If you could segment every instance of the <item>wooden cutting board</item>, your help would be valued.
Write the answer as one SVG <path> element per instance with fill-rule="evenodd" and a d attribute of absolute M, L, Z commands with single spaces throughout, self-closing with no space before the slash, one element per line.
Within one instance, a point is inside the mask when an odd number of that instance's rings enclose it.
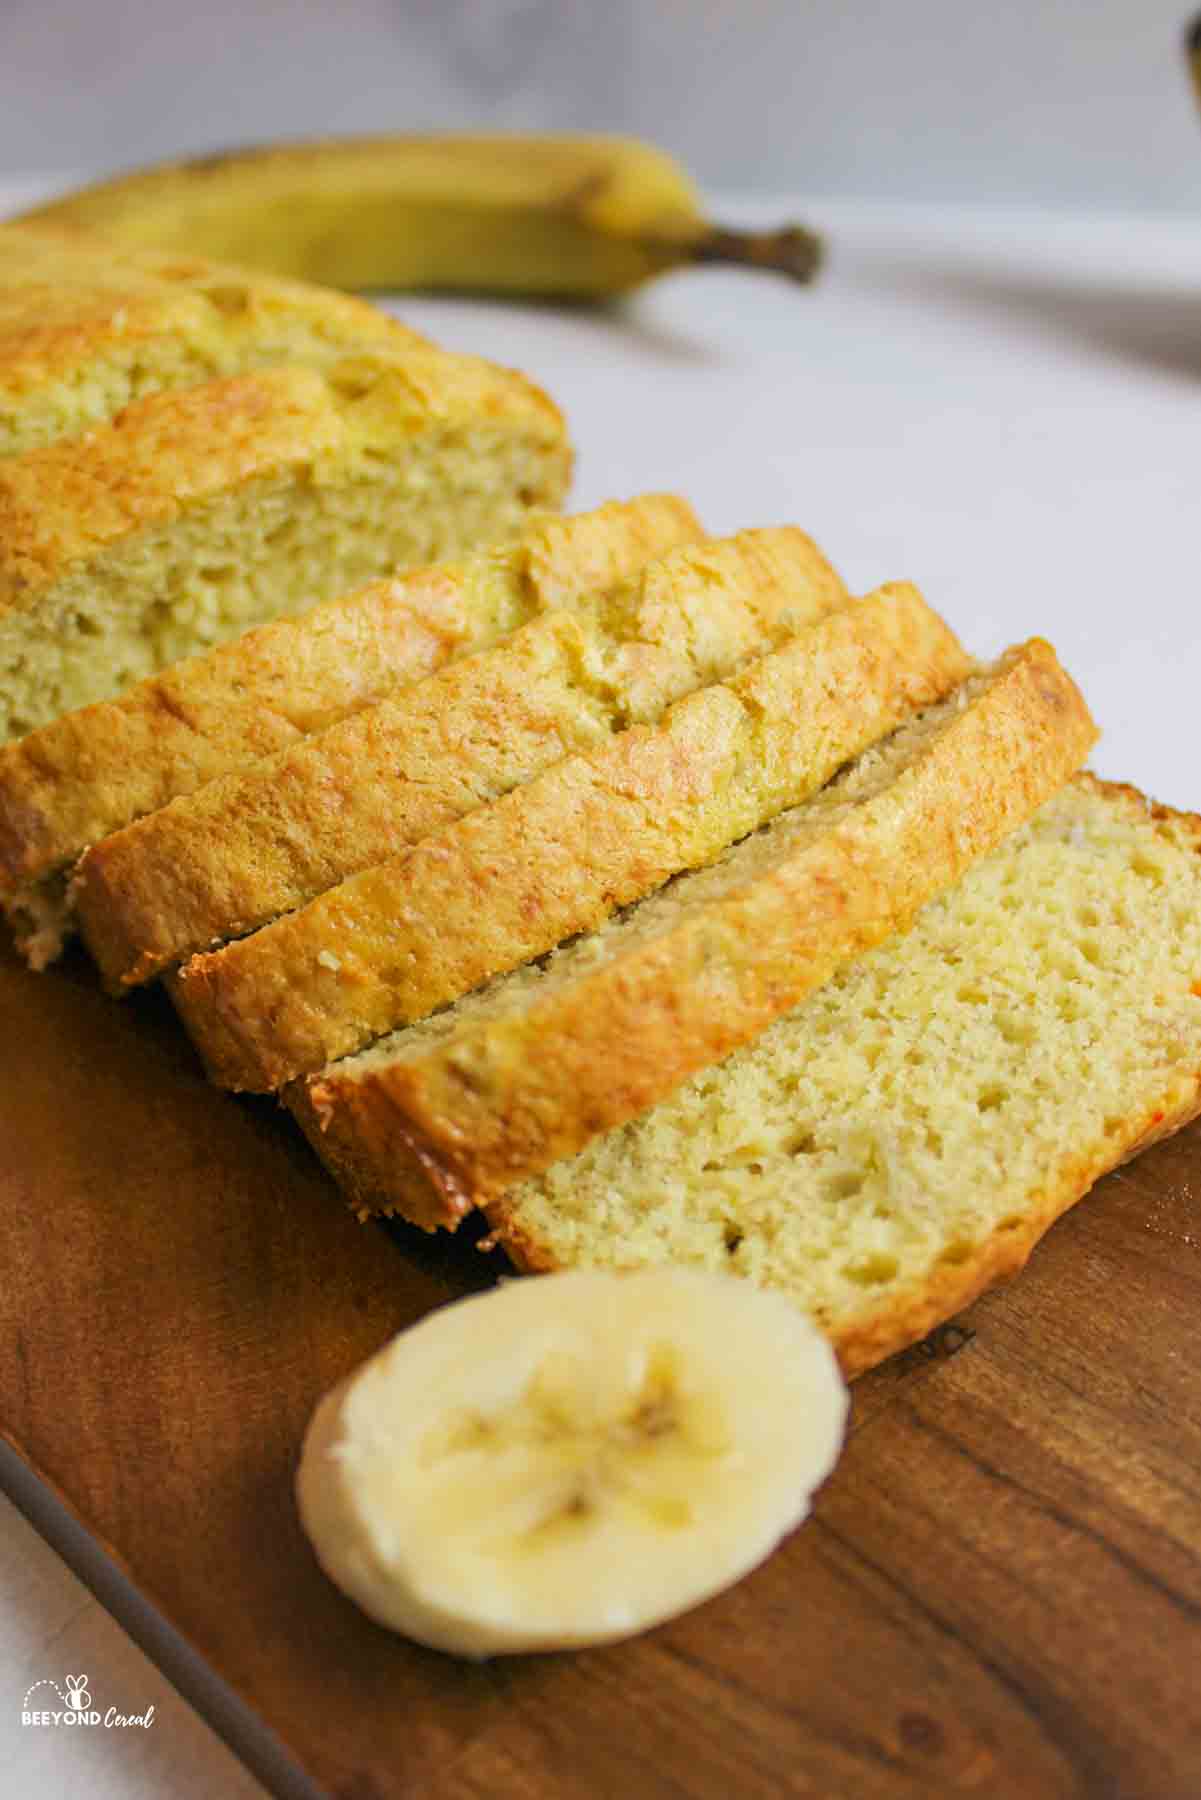
<path fill-rule="evenodd" d="M 408 1645 L 367 1622 L 320 1575 L 299 1532 L 289 1488 L 298 1442 L 318 1395 L 399 1327 L 495 1274 L 494 1261 L 465 1246 L 354 1224 L 284 1114 L 211 1091 L 158 996 L 118 1005 L 101 996 L 81 961 L 36 979 L 0 951 L 0 1424 L 136 1582 L 276 1732 L 319 1785 L 342 1800 L 546 1800 L 930 1796 L 1180 1799 L 1201 1794 L 1201 1130 L 1194 1128 L 1108 1180 L 1051 1233 L 1020 1282 L 984 1298 L 956 1325 L 857 1383 L 851 1442 L 810 1523 L 734 1591 L 638 1641 L 594 1652 L 467 1665 Z"/>

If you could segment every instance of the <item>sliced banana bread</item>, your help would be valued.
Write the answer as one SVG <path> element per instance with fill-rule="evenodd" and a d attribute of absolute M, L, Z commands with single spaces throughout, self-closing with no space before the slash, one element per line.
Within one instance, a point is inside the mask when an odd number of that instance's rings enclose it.
<path fill-rule="evenodd" d="M 845 602 L 843 586 L 804 533 L 788 530 L 746 533 L 723 544 L 678 550 L 615 591 L 582 593 L 498 644 L 236 776 L 213 783 L 96 845 L 81 860 L 71 889 L 85 940 L 112 990 L 149 979 L 189 954 L 252 932 L 370 866 L 393 860 L 450 822 L 526 782 L 564 757 L 609 741 L 632 719 L 656 719 L 674 698 L 733 668 L 791 627 Z M 277 958 L 282 937 L 267 935 L 247 949 L 238 980 L 261 958 Z M 698 576 L 713 590 L 702 634 L 691 630 Z M 378 923 L 390 877 L 383 870 L 373 888 L 372 931 Z M 413 914 L 414 875 L 407 862 L 397 874 L 404 885 L 406 917 Z M 303 968 L 318 921 L 306 920 L 297 950 Z M 219 958 L 206 966 L 217 988 L 226 965 Z M 352 903 L 344 893 L 334 901 L 341 917 Z M 453 935 L 456 923 L 449 914 L 441 923 Z"/>
<path fill-rule="evenodd" d="M 0 749 L 0 900 L 27 958 L 40 968 L 57 954 L 70 923 L 63 874 L 86 847 L 138 818 L 339 721 L 467 651 L 480 647 L 581 591 L 610 587 L 651 559 L 704 535 L 689 506 L 674 495 L 649 495 L 574 516 L 532 515 L 513 545 L 477 553 L 458 563 L 421 567 L 331 599 L 294 618 L 282 618 L 142 681 L 111 700 L 83 707 Z"/>
<path fill-rule="evenodd" d="M 321 372 L 289 366 L 142 399 L 83 439 L 62 442 L 0 461 L 0 740 L 23 734 L 70 709 L 112 695 L 150 672 L 271 616 L 292 612 L 403 564 L 426 562 L 516 534 L 531 504 L 555 506 L 562 497 L 571 464 L 560 417 L 547 398 L 523 379 L 474 360 L 418 348 L 403 354 L 348 358 Z"/>
<path fill-rule="evenodd" d="M 970 665 L 953 636 L 912 590 L 901 589 L 827 618 L 728 682 L 703 689 L 678 703 L 658 726 L 627 730 L 601 752 L 566 759 L 527 786 L 423 840 L 409 855 L 342 886 L 269 932 L 188 968 L 177 995 L 186 1024 L 217 1078 L 287 1078 L 427 1014 L 604 919 L 685 868 L 709 861 L 733 841 L 823 785 L 847 759 L 956 685 Z"/>
<path fill-rule="evenodd" d="M 812 801 L 791 810 L 707 869 L 685 875 L 599 932 L 566 946 L 543 966 L 521 969 L 444 1011 L 289 1089 L 287 1098 L 318 1150 L 361 1208 L 394 1210 L 427 1227 L 446 1224 L 653 1105 L 687 1078 L 752 1038 L 846 963 L 907 924 L 916 910 L 1030 816 L 1081 765 L 1096 735 L 1085 705 L 1048 644 L 1033 639 L 869 751 Z"/>
<path fill-rule="evenodd" d="M 1201 1109 L 1201 819 L 1154 806 L 1135 791 L 1080 776 L 951 890 L 925 907 L 910 930 L 857 959 L 749 1046 L 687 1081 L 670 1099 L 497 1200 L 489 1215 L 509 1253 L 525 1269 L 680 1264 L 727 1270 L 786 1293 L 821 1325 L 851 1376 L 924 1335 L 992 1284 L 1018 1272 L 1041 1235 L 1107 1171 L 1185 1123 Z"/>
<path fill-rule="evenodd" d="M 0 227 L 0 457 L 80 435 L 147 394 L 281 363 L 319 364 L 358 349 L 392 346 L 402 351 L 425 341 L 375 306 L 333 290 L 283 280 L 190 256 L 124 249 L 84 233 L 11 223 Z"/>

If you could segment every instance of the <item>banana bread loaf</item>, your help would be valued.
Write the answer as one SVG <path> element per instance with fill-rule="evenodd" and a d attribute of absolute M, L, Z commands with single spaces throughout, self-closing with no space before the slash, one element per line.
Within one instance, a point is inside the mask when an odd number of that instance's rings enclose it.
<path fill-rule="evenodd" d="M 317 1149 L 360 1207 L 394 1209 L 427 1228 L 447 1224 L 643 1110 L 765 1028 L 847 962 L 906 925 L 914 912 L 1031 815 L 1081 765 L 1096 734 L 1082 700 L 1048 644 L 1033 639 L 869 751 L 813 800 L 786 813 L 707 869 L 684 876 L 594 935 L 578 939 L 541 966 L 523 968 L 440 1013 L 289 1089 L 286 1096 Z"/>
<path fill-rule="evenodd" d="M 205 962 L 209 990 L 200 1009 L 188 992 L 181 1011 L 208 1063 L 220 1071 L 238 1065 L 224 1046 L 236 1037 L 264 1048 L 260 1070 L 302 1072 L 397 1025 L 420 1019 L 496 976 L 591 928 L 684 869 L 702 863 L 822 785 L 847 760 L 920 706 L 944 695 L 966 672 L 969 663 L 953 636 L 912 590 L 900 590 L 824 619 L 726 684 L 707 687 L 679 702 L 659 726 L 628 730 L 602 751 L 565 760 L 527 786 L 422 841 L 410 855 L 340 888 L 273 933 L 274 980 L 265 984 L 253 939 Z M 337 959 L 336 971 L 317 959 L 318 942 Z M 290 939 L 287 964 L 279 950 Z"/>
<path fill-rule="evenodd" d="M 1103 1173 L 1184 1124 L 1201 1109 L 1201 819 L 1154 806 L 1136 792 L 1081 776 L 918 916 L 913 928 L 846 966 L 804 1003 L 718 1067 L 696 1074 L 668 1100 L 497 1200 L 488 1216 L 520 1267 L 637 1267 L 663 1262 L 730 1271 L 788 1294 L 829 1336 L 851 1376 L 925 1335 L 994 1283 L 1017 1274 L 1040 1237 Z"/>
<path fill-rule="evenodd" d="M 270 1088 L 337 1053 L 365 1042 L 381 1029 L 380 1016 L 392 1022 L 389 973 L 408 955 L 405 925 L 409 876 L 420 847 L 347 879 L 300 910 L 221 951 L 191 958 L 168 982 L 173 998 L 214 1079 L 228 1085 Z M 842 584 L 802 532 L 787 529 L 750 533 L 666 558 L 618 596 L 609 623 L 622 629 L 584 652 L 599 694 L 617 692 L 627 713 L 636 716 L 660 709 L 673 695 L 753 656 L 766 644 L 789 636 L 798 623 L 844 604 Z M 469 934 L 488 942 L 494 910 L 505 911 L 505 897 L 496 890 L 471 895 Z M 586 856 L 587 821 L 580 821 L 577 843 Z M 351 962 L 342 973 L 342 948 L 350 950 Z"/>
<path fill-rule="evenodd" d="M 515 534 L 531 505 L 555 506 L 562 497 L 571 462 L 558 412 L 530 383 L 478 361 L 418 348 L 403 354 L 348 358 L 322 372 L 290 366 L 142 399 L 83 439 L 62 442 L 0 460 L 0 741 L 27 732 L 72 708 L 109 696 L 155 670 L 272 616 L 295 611 L 402 564 L 430 561 Z"/>
<path fill-rule="evenodd" d="M 88 234 L 43 226 L 0 224 L 0 457 L 80 435 L 148 394 L 282 363 L 319 364 L 362 348 L 411 348 L 425 341 L 378 308 L 338 291 L 277 279 L 195 257 L 124 249 Z"/>
<path fill-rule="evenodd" d="M 70 922 L 63 874 L 87 846 L 174 799 L 325 729 L 465 652 L 479 648 L 580 591 L 610 587 L 656 556 L 703 535 L 687 503 L 671 495 L 648 495 L 576 516 L 532 515 L 515 543 L 455 562 L 418 568 L 326 601 L 297 617 L 280 619 L 136 684 L 114 699 L 83 707 L 0 749 L 0 899 L 27 959 L 40 968 L 57 955 Z"/>
<path fill-rule="evenodd" d="M 782 592 L 795 619 L 843 602 L 843 588 L 815 547 L 798 531 L 744 533 L 738 540 L 678 551 L 614 592 L 586 592 L 484 651 L 236 776 L 220 780 L 99 843 L 81 859 L 71 889 L 85 940 L 112 991 L 149 979 L 190 954 L 245 935 L 364 870 L 395 858 L 455 819 L 529 781 L 567 755 L 605 743 L 633 718 L 655 719 L 670 701 L 783 635 L 776 600 Z M 688 583 L 721 564 L 755 601 L 730 610 L 724 633 L 714 615 L 702 645 L 690 636 Z M 652 640 L 643 635 L 648 591 L 669 592 L 672 580 L 681 584 L 676 609 L 655 614 Z M 404 864 L 405 912 L 413 913 L 414 875 Z M 280 938 L 260 938 L 257 953 L 270 958 Z M 219 985 L 223 965 L 206 964 Z"/>

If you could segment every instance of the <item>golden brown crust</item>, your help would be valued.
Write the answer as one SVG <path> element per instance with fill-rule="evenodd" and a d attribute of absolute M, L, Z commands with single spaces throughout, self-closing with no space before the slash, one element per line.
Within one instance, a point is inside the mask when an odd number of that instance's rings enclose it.
<path fill-rule="evenodd" d="M 658 725 L 628 729 L 598 752 L 567 758 L 515 793 L 426 838 L 396 873 L 404 911 L 391 922 L 379 1009 L 393 1023 L 418 1017 L 592 927 L 685 868 L 699 865 L 822 785 L 846 761 L 899 725 L 908 714 L 940 699 L 968 673 L 970 663 L 950 631 L 911 588 L 897 586 L 828 617 L 728 682 L 705 687 L 677 703 Z M 344 969 L 358 971 L 361 938 L 345 928 L 337 952 Z M 371 979 L 363 971 L 355 1002 Z"/>
<path fill-rule="evenodd" d="M 377 1174 L 378 1138 L 368 1141 L 358 1133 L 352 1114 L 344 1108 L 334 1116 L 326 1115 L 309 1083 L 300 1078 L 281 1090 L 280 1099 L 285 1103 L 311 1145 L 339 1182 L 350 1206 L 360 1218 L 396 1209 L 380 1205 Z M 428 1188 L 423 1167 L 414 1149 L 406 1142 L 401 1129 L 391 1142 L 390 1155 L 397 1163 L 408 1165 L 408 1181 L 418 1193 Z M 440 1211 L 435 1208 L 428 1217 L 413 1217 L 408 1220 L 433 1233 L 443 1222 Z"/>
<path fill-rule="evenodd" d="M 30 887 L 74 860 L 88 846 L 181 796 L 328 727 L 409 683 L 576 591 L 610 585 L 649 559 L 703 534 L 687 502 L 673 495 L 649 495 L 560 520 L 551 514 L 532 518 L 516 546 L 459 563 L 414 569 L 320 604 L 299 617 L 280 619 L 137 684 L 115 699 L 82 708 L 0 749 L 0 892 Z M 45 896 L 16 894 L 16 904 L 37 908 Z"/>
<path fill-rule="evenodd" d="M 916 910 L 1026 819 L 1078 769 L 1097 735 L 1083 701 L 1048 645 L 1036 639 L 1007 661 L 982 698 L 965 710 L 885 792 L 710 907 L 684 912 L 675 925 L 548 994 L 547 999 L 432 1044 L 425 1054 L 344 1075 L 333 1065 L 314 1080 L 313 1104 L 328 1118 L 345 1107 L 364 1145 L 355 1175 L 361 1200 L 368 1145 L 375 1149 L 375 1199 L 425 1223 L 453 1225 L 471 1205 L 496 1201 L 509 1188 L 654 1104 L 695 1071 L 721 1059 L 796 1004 L 841 964 L 904 926 Z M 402 1170 L 389 1160 L 400 1141 L 408 1151 Z M 494 1217 L 503 1238 L 509 1229 L 501 1201 Z M 427 1177 L 417 1188 L 407 1176 L 416 1165 Z"/>
<path fill-rule="evenodd" d="M 397 857 L 469 810 L 588 741 L 592 719 L 571 685 L 580 623 L 569 613 L 557 612 L 522 627 L 507 643 L 464 661 L 239 774 L 226 777 L 103 840 L 82 856 L 71 889 L 81 933 L 111 992 L 142 983 L 194 953 L 243 937 L 303 905 L 359 871 Z"/>
<path fill-rule="evenodd" d="M 668 492 L 651 492 L 630 501 L 610 501 L 584 515 L 545 514 L 524 534 L 521 579 L 535 610 L 543 613 L 568 604 L 583 593 L 607 591 L 675 548 L 697 543 L 707 536 L 690 504 L 682 496 Z"/>
<path fill-rule="evenodd" d="M 109 415 L 143 392 L 200 381 L 283 360 L 304 362 L 321 353 L 384 344 L 403 350 L 426 341 L 383 311 L 349 295 L 193 257 L 154 251 L 128 251 L 83 233 L 26 225 L 0 225 L 0 446 L 16 452 L 99 423 L 107 400 Z"/>
<path fill-rule="evenodd" d="M 507 903 L 491 869 L 476 865 L 466 919 L 445 915 L 430 932 L 419 909 L 421 892 L 433 892 L 432 873 L 423 891 L 416 869 L 433 870 L 449 853 L 440 838 L 350 878 L 298 911 L 218 953 L 193 957 L 171 985 L 176 1003 L 214 1078 L 226 1086 L 272 1088 L 459 992 L 451 962 L 464 945 L 501 943 L 501 915 Z M 601 677 L 588 677 L 619 712 L 656 718 L 669 700 L 737 664 L 803 622 L 842 603 L 844 589 L 805 534 L 785 528 L 699 546 L 658 562 L 606 606 L 605 630 L 615 632 Z M 589 820 L 569 818 L 565 894 L 575 861 L 587 859 Z M 487 729 L 505 731 L 503 708 Z M 580 635 L 590 660 L 598 645 Z"/>

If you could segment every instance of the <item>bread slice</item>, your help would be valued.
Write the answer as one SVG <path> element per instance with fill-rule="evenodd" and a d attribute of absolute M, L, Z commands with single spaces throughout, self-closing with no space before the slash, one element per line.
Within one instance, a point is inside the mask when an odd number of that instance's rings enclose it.
<path fill-rule="evenodd" d="M 144 675 L 269 617 L 291 612 L 406 563 L 430 561 L 515 534 L 531 505 L 556 506 L 565 489 L 571 461 L 558 412 L 536 388 L 481 361 L 418 348 L 403 354 L 348 357 L 321 372 L 290 366 L 142 399 L 83 439 L 61 442 L 0 461 L 0 740 L 28 732 L 71 708 L 110 696 Z"/>
<path fill-rule="evenodd" d="M 1147 803 L 1138 792 L 1080 776 L 951 890 L 925 907 L 909 932 L 872 950 L 720 1066 L 695 1075 L 666 1102 L 509 1193 L 489 1210 L 499 1238 L 522 1268 L 637 1266 L 666 1262 L 730 1271 L 790 1295 L 830 1337 L 849 1376 L 926 1335 L 992 1284 L 1018 1273 L 1040 1237 L 1102 1174 L 1184 1124 L 1201 1109 L 1201 819 Z"/>
<path fill-rule="evenodd" d="M 514 894 L 505 891 L 515 851 L 540 891 L 556 890 L 561 903 L 584 902 L 605 775 L 596 777 L 596 804 L 579 810 L 578 771 L 593 765 L 571 760 L 566 792 L 546 773 L 512 799 L 487 807 L 480 835 L 447 826 L 405 853 L 347 879 L 299 911 L 218 953 L 193 958 L 171 983 L 172 996 L 214 1079 L 230 1086 L 268 1088 L 458 994 L 478 956 L 505 956 Z M 841 586 L 802 532 L 752 533 L 675 557 L 620 599 L 626 635 L 579 645 L 586 719 L 599 737 L 614 730 L 613 700 L 627 716 L 659 710 L 672 695 L 745 660 L 750 652 L 843 603 Z M 688 796 L 703 789 L 710 752 L 684 729 L 668 736 L 660 772 L 676 783 L 680 803 L 664 810 L 666 829 L 659 851 L 676 839 L 687 845 Z M 643 888 L 654 878 L 643 801 L 621 807 L 620 792 L 639 772 L 625 766 L 623 738 L 611 745 L 616 768 L 613 802 L 633 821 L 632 867 Z M 523 836 L 534 818 L 555 822 L 561 842 L 553 869 Z M 471 735 L 495 762 L 489 741 L 509 737 L 509 720 L 488 718 Z M 530 929 L 544 931 L 554 909 L 533 903 L 527 908 Z M 443 913 L 446 870 L 460 891 Z M 504 870 L 492 866 L 494 840 L 503 845 Z M 648 798 L 660 801 L 648 776 L 651 750 L 643 776 Z M 421 822 L 419 792 L 410 811 L 415 826 Z M 430 784 L 439 784 L 436 738 Z M 958 654 L 940 637 L 943 657 Z"/>
<path fill-rule="evenodd" d="M 674 495 L 649 495 L 575 516 L 531 515 L 513 545 L 475 553 L 461 562 L 421 567 L 330 599 L 297 617 L 280 619 L 136 684 L 114 699 L 83 707 L 0 749 L 0 898 L 27 959 L 40 968 L 57 955 L 70 922 L 61 875 L 87 846 L 174 799 L 321 731 L 467 651 L 483 646 L 580 591 L 610 587 L 653 558 L 704 535 L 689 506 Z"/>
<path fill-rule="evenodd" d="M 398 1211 L 427 1228 L 447 1224 L 650 1107 L 695 1073 L 751 1039 L 854 957 L 907 925 L 916 911 L 1025 820 L 1080 766 L 1096 734 L 1083 702 L 1049 645 L 1034 639 L 865 754 L 816 798 L 784 815 L 705 870 L 684 876 L 595 935 L 575 940 L 542 966 L 522 969 L 439 1014 L 289 1089 L 287 1097 L 314 1145 L 360 1208 Z"/>
<path fill-rule="evenodd" d="M 274 278 L 196 257 L 123 249 L 87 234 L 30 225 L 2 225 L 0 229 L 0 457 L 78 436 L 148 394 L 282 363 L 319 364 L 350 352 L 377 347 L 407 350 L 425 341 L 375 306 L 332 290 Z"/>
<path fill-rule="evenodd" d="M 413 908 L 413 875 L 393 860 L 451 821 L 533 778 L 568 754 L 604 744 L 631 719 L 655 719 L 676 696 L 727 672 L 755 650 L 784 636 L 787 626 L 845 601 L 843 586 L 805 535 L 792 529 L 744 534 L 723 544 L 680 549 L 615 591 L 586 593 L 518 630 L 511 638 L 239 774 L 214 783 L 96 845 L 80 862 L 72 888 L 84 937 L 112 990 L 147 980 L 189 954 L 254 931 L 366 868 L 388 861 L 404 885 L 406 912 Z M 702 636 L 689 633 L 698 579 L 716 590 Z M 276 954 L 270 935 L 247 949 L 240 977 L 260 958 Z M 382 870 L 371 894 L 388 896 L 390 876 Z M 306 921 L 303 957 L 319 924 Z M 224 963 L 208 965 L 218 988 Z M 342 894 L 334 903 L 342 914 L 351 902 Z"/>

